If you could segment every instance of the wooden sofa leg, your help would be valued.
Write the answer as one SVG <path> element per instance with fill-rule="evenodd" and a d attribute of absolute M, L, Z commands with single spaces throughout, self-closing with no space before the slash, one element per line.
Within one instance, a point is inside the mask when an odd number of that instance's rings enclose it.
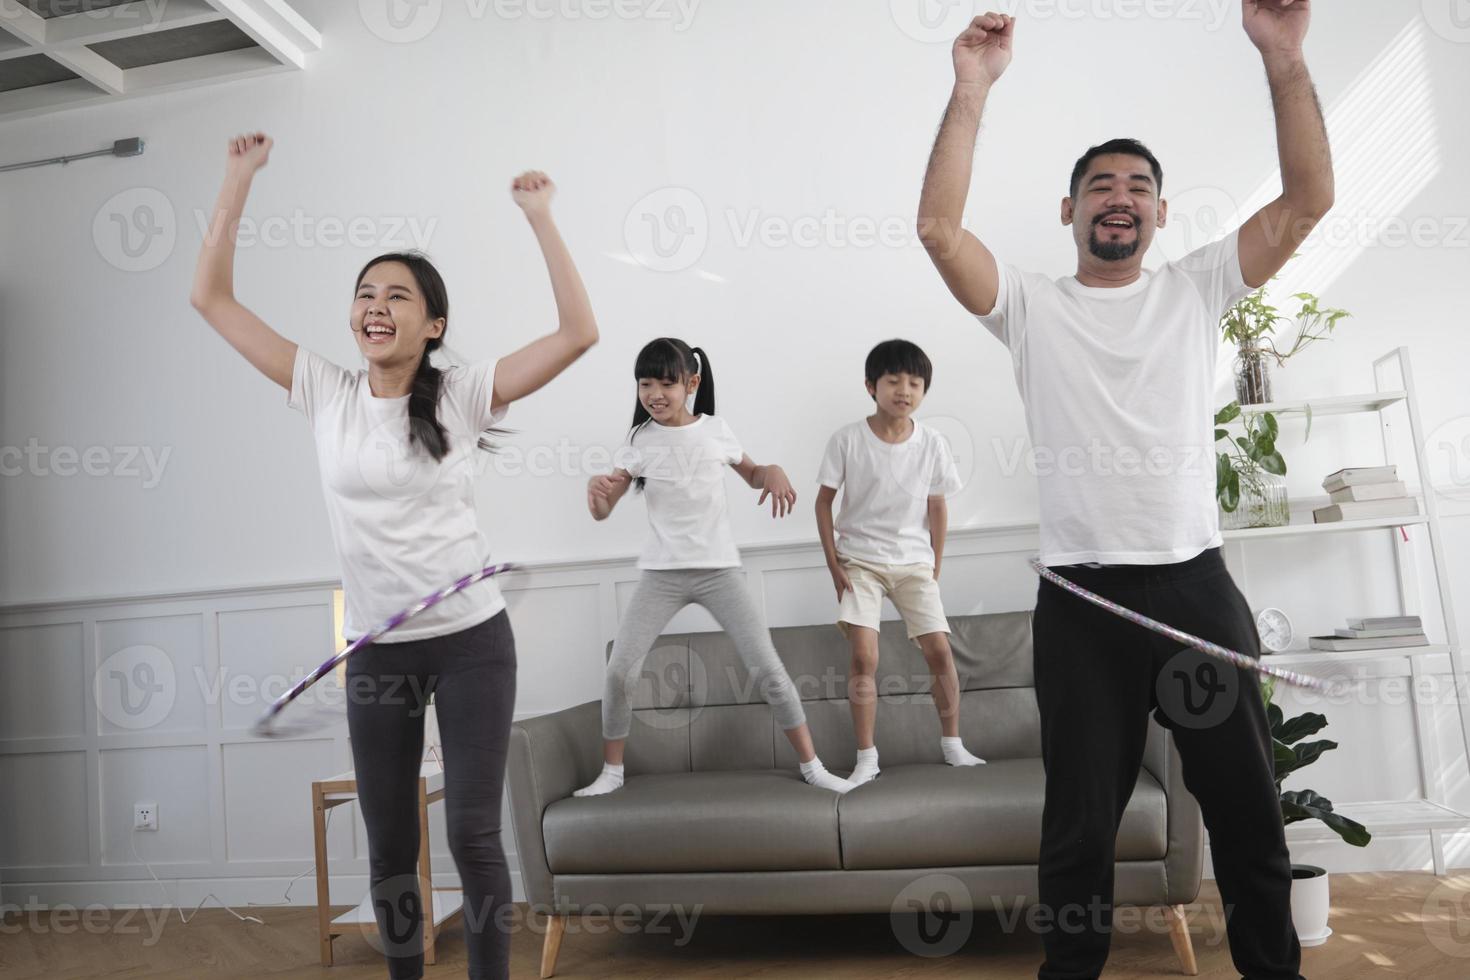
<path fill-rule="evenodd" d="M 549 915 L 543 945 L 540 973 L 540 977 L 549 978 L 554 975 L 561 942 L 567 922 L 567 915 Z"/>
<path fill-rule="evenodd" d="M 1169 906 L 1170 922 L 1170 935 L 1183 975 L 1194 976 L 1199 974 L 1184 905 Z"/>

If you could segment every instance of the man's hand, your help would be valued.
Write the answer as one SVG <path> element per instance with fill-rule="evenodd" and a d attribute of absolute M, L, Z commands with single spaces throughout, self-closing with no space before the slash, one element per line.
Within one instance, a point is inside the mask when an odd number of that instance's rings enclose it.
<path fill-rule="evenodd" d="M 987 86 L 998 80 L 1010 63 L 1013 49 L 1015 17 L 991 12 L 974 18 L 966 30 L 959 35 L 951 49 L 957 84 L 982 84 Z"/>
<path fill-rule="evenodd" d="M 1248 37 L 1263 55 L 1300 53 L 1310 20 L 1310 0 L 1243 0 L 1243 24 Z"/>

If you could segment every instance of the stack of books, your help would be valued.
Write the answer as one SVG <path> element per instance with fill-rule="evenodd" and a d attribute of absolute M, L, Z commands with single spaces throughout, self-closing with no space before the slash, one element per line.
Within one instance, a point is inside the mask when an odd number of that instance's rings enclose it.
<path fill-rule="evenodd" d="M 1416 516 L 1420 513 L 1417 499 L 1409 495 L 1405 484 L 1398 479 L 1394 465 L 1371 467 L 1345 468 L 1330 475 L 1323 481 L 1322 488 L 1329 493 L 1332 503 L 1328 506 L 1314 509 L 1314 522 L 1319 523 L 1401 516 Z"/>
<path fill-rule="evenodd" d="M 1421 618 L 1417 616 L 1390 616 L 1349 620 L 1346 628 L 1337 628 L 1333 636 L 1312 636 L 1309 641 L 1311 649 L 1333 651 L 1346 651 L 1421 646 L 1428 646 L 1428 640 L 1423 631 Z"/>

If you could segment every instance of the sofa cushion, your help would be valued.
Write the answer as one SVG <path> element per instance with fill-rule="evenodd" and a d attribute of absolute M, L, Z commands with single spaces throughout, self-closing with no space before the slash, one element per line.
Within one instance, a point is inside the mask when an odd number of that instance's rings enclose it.
<path fill-rule="evenodd" d="M 844 796 L 839 807 L 843 862 L 846 869 L 885 869 L 1017 864 L 1034 864 L 1038 861 L 1044 793 L 1044 774 L 1041 759 L 1008 759 L 972 767 L 923 764 L 884 767 L 879 777 Z M 1166 797 L 1160 785 L 1145 771 L 1141 771 L 1118 833 L 1116 861 L 1163 859 L 1167 853 Z"/>
<path fill-rule="evenodd" d="M 817 870 L 841 868 L 838 834 L 838 794 L 808 786 L 794 770 L 748 770 L 742 771 L 669 773 L 632 776 L 618 791 L 595 797 L 558 799 L 544 811 L 543 832 L 549 869 L 556 874 Z"/>

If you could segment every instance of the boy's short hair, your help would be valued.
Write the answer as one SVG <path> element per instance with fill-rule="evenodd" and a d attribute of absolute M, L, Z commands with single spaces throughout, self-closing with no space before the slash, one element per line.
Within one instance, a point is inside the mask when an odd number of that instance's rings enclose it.
<path fill-rule="evenodd" d="M 865 365 L 865 376 L 868 383 L 874 385 L 883 375 L 905 373 L 923 378 L 926 393 L 930 391 L 932 383 L 932 362 L 918 345 L 904 339 L 891 339 L 878 344 L 868 354 Z"/>

